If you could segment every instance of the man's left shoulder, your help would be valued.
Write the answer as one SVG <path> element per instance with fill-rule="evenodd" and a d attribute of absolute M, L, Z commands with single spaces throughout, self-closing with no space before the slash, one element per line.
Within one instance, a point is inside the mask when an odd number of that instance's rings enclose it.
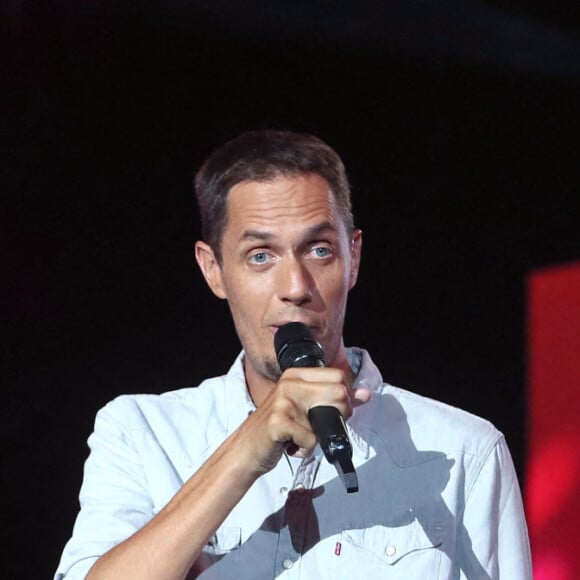
<path fill-rule="evenodd" d="M 400 422 L 406 423 L 411 436 L 418 448 L 436 448 L 447 451 L 458 451 L 479 456 L 487 455 L 493 447 L 503 440 L 503 434 L 488 420 L 467 411 L 451 405 L 386 383 L 382 390 L 381 402 L 385 413 Z"/>

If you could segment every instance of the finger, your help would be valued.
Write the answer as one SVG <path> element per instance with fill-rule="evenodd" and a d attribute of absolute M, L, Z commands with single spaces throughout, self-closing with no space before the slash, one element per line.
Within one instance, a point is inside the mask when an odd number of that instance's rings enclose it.
<path fill-rule="evenodd" d="M 333 406 L 338 408 L 343 416 L 350 416 L 351 412 L 351 398 L 348 390 L 345 384 L 341 382 L 309 381 L 297 378 L 290 378 L 286 377 L 279 382 L 279 389 L 284 398 L 291 400 L 305 415 L 312 406 L 322 405 Z"/>
<path fill-rule="evenodd" d="M 287 454 L 291 456 L 307 457 L 311 455 L 317 443 L 317 439 L 309 423 L 307 427 L 295 422 L 289 429 L 290 434 L 288 438 L 284 443 L 284 448 Z"/>
<path fill-rule="evenodd" d="M 344 372 L 340 369 L 329 367 L 289 367 L 282 375 L 281 379 L 296 379 L 308 382 L 339 383 L 344 384 L 346 381 Z"/>
<path fill-rule="evenodd" d="M 372 391 L 365 387 L 359 387 L 353 391 L 352 404 L 353 407 L 357 407 L 366 403 L 372 398 Z"/>

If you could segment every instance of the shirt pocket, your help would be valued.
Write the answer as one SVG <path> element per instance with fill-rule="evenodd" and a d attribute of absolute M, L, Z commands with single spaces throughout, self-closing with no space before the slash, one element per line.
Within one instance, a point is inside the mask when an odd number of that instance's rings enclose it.
<path fill-rule="evenodd" d="M 425 528 L 415 519 L 412 523 L 397 527 L 390 527 L 378 525 L 367 528 L 343 530 L 335 547 L 335 561 L 338 578 L 364 577 L 437 579 L 439 575 L 444 530 L 441 524 L 428 524 Z"/>

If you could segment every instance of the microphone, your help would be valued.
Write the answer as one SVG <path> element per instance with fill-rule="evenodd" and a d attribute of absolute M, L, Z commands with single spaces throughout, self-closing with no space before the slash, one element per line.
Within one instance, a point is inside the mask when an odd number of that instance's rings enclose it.
<path fill-rule="evenodd" d="M 309 410 L 308 417 L 326 458 L 330 463 L 334 465 L 345 486 L 347 493 L 358 492 L 358 479 L 352 461 L 352 449 L 343 419 L 338 409 L 332 406 L 315 406 Z M 323 349 L 315 339 L 307 326 L 298 322 L 291 322 L 280 327 L 274 336 L 274 344 L 277 357 L 282 372 L 291 367 L 322 367 L 326 366 Z"/>

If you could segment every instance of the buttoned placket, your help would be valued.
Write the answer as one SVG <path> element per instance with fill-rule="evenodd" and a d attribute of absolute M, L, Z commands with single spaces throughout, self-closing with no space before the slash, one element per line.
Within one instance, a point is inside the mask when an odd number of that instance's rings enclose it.
<path fill-rule="evenodd" d="M 286 500 L 284 508 L 284 525 L 281 527 L 275 561 L 275 577 L 284 574 L 284 578 L 299 578 L 303 544 L 305 540 L 312 502 L 311 492 L 313 488 L 316 475 L 320 462 L 321 454 L 316 454 L 301 461 L 296 470 L 290 489 L 282 488 L 281 493 L 286 493 Z"/>
<path fill-rule="evenodd" d="M 308 531 L 308 525 L 312 518 L 313 500 L 312 492 L 316 480 L 320 486 L 337 476 L 334 468 L 324 470 L 324 477 L 319 472 L 320 462 L 325 460 L 321 449 L 317 445 L 314 455 L 301 461 L 287 456 L 281 460 L 289 468 L 278 473 L 275 484 L 280 494 L 280 500 L 285 500 L 282 511 L 275 557 L 274 578 L 282 577 L 287 580 L 300 579 L 302 558 Z M 359 417 L 357 429 L 353 431 L 347 422 L 347 429 L 354 451 L 353 462 L 357 468 L 374 454 L 367 444 L 367 433 L 369 426 L 369 415 L 372 415 L 372 404 L 368 403 L 356 412 L 362 411 L 363 417 Z M 380 376 L 376 370 L 367 376 L 358 375 L 354 387 L 365 386 L 375 391 L 381 385 Z M 256 410 L 247 388 L 244 393 L 243 405 L 230 405 L 236 415 L 244 408 L 246 416 Z M 361 369 L 361 352 L 354 350 L 348 350 L 349 362 L 356 373 Z M 243 370 L 237 380 L 245 380 Z"/>

